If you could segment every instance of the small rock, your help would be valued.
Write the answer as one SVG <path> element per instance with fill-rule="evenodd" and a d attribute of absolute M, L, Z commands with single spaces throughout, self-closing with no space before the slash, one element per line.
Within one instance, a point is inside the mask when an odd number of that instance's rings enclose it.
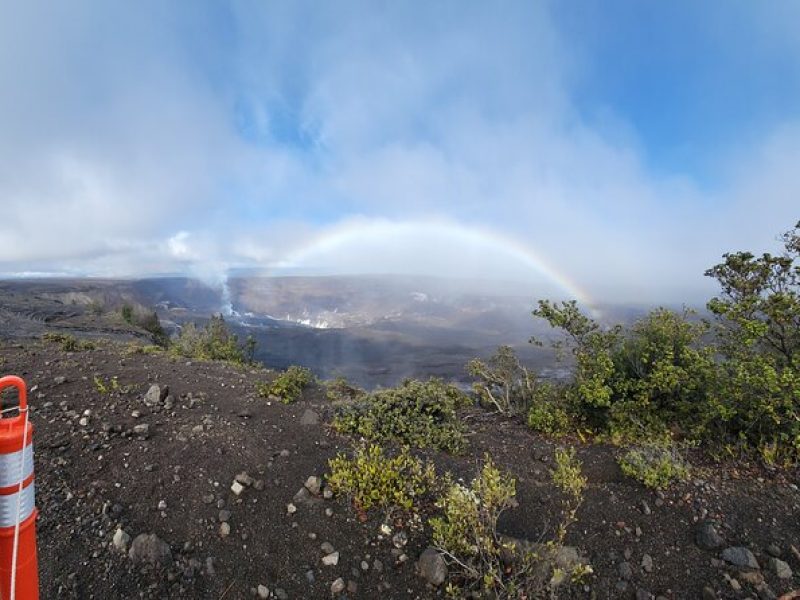
<path fill-rule="evenodd" d="M 66 381 L 66 377 L 64 376 L 58 376 L 53 379 L 55 385 L 61 385 L 65 383 Z"/>
<path fill-rule="evenodd" d="M 155 405 L 162 401 L 168 394 L 169 390 L 166 385 L 162 390 L 158 384 L 152 384 L 149 388 L 144 397 L 144 403 L 149 406 Z"/>
<path fill-rule="evenodd" d="M 154 534 L 143 534 L 138 535 L 133 541 L 130 548 L 129 555 L 130 559 L 136 563 L 146 563 L 165 566 L 172 564 L 172 557 L 169 545 Z"/>
<path fill-rule="evenodd" d="M 358 586 L 356 582 L 351 580 L 350 579 L 347 583 L 347 589 L 348 593 L 354 595 L 356 594 L 358 590 Z"/>
<path fill-rule="evenodd" d="M 140 436 L 147 436 L 149 433 L 149 424 L 142 423 L 134 426 L 133 429 L 133 433 Z"/>
<path fill-rule="evenodd" d="M 253 484 L 254 480 L 251 476 L 249 476 L 247 472 L 241 472 L 235 476 L 235 481 L 247 487 L 249 487 Z"/>
<path fill-rule="evenodd" d="M 705 550 L 713 550 L 719 548 L 724 544 L 724 540 L 717 531 L 715 525 L 712 521 L 704 521 L 698 525 L 695 534 L 695 539 L 696 545 Z"/>
<path fill-rule="evenodd" d="M 279 600 L 288 600 L 288 595 L 286 591 L 284 589 L 280 588 L 276 588 L 274 592 L 274 594 L 277 598 Z"/>
<path fill-rule="evenodd" d="M 167 504 L 165 500 L 160 500 L 157 506 L 157 508 L 159 511 L 163 511 L 167 509 Z"/>
<path fill-rule="evenodd" d="M 122 528 L 118 528 L 114 534 L 112 541 L 113 544 L 116 549 L 122 552 L 126 552 L 128 544 L 130 541 L 130 535 L 125 532 Z"/>
<path fill-rule="evenodd" d="M 222 538 L 227 537 L 230 533 L 230 527 L 229 523 L 225 522 L 221 522 L 219 530 L 219 533 Z"/>
<path fill-rule="evenodd" d="M 244 490 L 244 486 L 238 481 L 234 480 L 230 488 L 233 493 L 237 496 L 239 496 L 242 492 Z"/>
<path fill-rule="evenodd" d="M 304 486 L 310 493 L 316 496 L 320 494 L 322 483 L 321 478 L 317 476 L 311 476 L 307 478 Z"/>
<path fill-rule="evenodd" d="M 650 515 L 652 511 L 646 500 L 641 500 L 641 505 L 642 513 L 646 515 Z"/>
<path fill-rule="evenodd" d="M 339 559 L 339 552 L 333 552 L 328 554 L 322 558 L 322 563 L 327 566 L 337 566 Z"/>
<path fill-rule="evenodd" d="M 768 565 L 770 570 L 776 574 L 778 578 L 783 579 L 791 579 L 793 575 L 792 569 L 790 567 L 786 562 L 779 559 L 775 557 L 770 557 Z"/>
<path fill-rule="evenodd" d="M 722 551 L 722 559 L 735 566 L 749 568 L 758 570 L 760 567 L 755 557 L 750 550 L 742 546 L 737 547 L 729 547 Z"/>
<path fill-rule="evenodd" d="M 760 572 L 754 571 L 747 571 L 739 573 L 738 578 L 748 584 L 755 587 L 760 585 L 764 580 L 763 576 Z"/>
<path fill-rule="evenodd" d="M 397 533 L 392 537 L 392 542 L 395 547 L 399 549 L 404 547 L 408 541 L 408 536 L 405 531 L 401 531 Z"/>
<path fill-rule="evenodd" d="M 428 547 L 421 555 L 417 563 L 417 569 L 420 575 L 433 586 L 439 586 L 446 580 L 448 572 L 448 567 L 443 557 L 435 548 Z"/>
<path fill-rule="evenodd" d="M 717 595 L 714 589 L 709 586 L 704 586 L 702 593 L 702 600 L 717 600 Z"/>
<path fill-rule="evenodd" d="M 648 554 L 644 554 L 642 558 L 641 565 L 643 570 L 648 573 L 651 573 L 653 569 L 653 561 L 652 557 Z"/>
<path fill-rule="evenodd" d="M 319 415 L 314 411 L 310 409 L 306 409 L 302 415 L 300 419 L 300 424 L 306 426 L 311 426 L 318 425 L 320 421 Z"/>
<path fill-rule="evenodd" d="M 327 555 L 333 553 L 335 550 L 334 546 L 329 542 L 323 542 L 320 547 L 322 552 Z"/>
<path fill-rule="evenodd" d="M 259 584 L 257 588 L 257 594 L 260 599 L 267 599 L 269 596 L 269 589 L 265 586 L 261 584 Z"/>
<path fill-rule="evenodd" d="M 782 554 L 782 550 L 780 546 L 776 543 L 772 543 L 767 546 L 766 551 L 769 555 L 774 556 L 772 557 L 780 558 Z"/>
<path fill-rule="evenodd" d="M 631 579 L 633 575 L 633 571 L 631 566 L 629 562 L 625 561 L 619 564 L 618 570 L 620 578 L 627 581 Z"/>
<path fill-rule="evenodd" d="M 331 594 L 336 595 L 342 593 L 346 589 L 346 585 L 342 577 L 340 577 L 334 581 L 331 585 Z"/>
<path fill-rule="evenodd" d="M 229 521 L 231 515 L 230 511 L 226 510 L 220 510 L 219 513 L 218 517 L 220 522 L 225 522 Z"/>
<path fill-rule="evenodd" d="M 287 513 L 289 514 L 293 514 L 297 511 L 297 507 L 294 504 L 290 503 L 288 504 L 287 505 Z"/>

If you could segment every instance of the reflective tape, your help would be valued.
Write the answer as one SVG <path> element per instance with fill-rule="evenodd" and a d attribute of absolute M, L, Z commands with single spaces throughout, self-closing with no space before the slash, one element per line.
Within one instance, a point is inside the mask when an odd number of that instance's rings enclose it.
<path fill-rule="evenodd" d="M 20 493 L 16 493 L 3 496 L 0 496 L 0 528 L 13 527 L 17 524 L 17 499 L 21 496 L 19 511 L 19 522 L 21 523 L 31 515 L 35 507 L 35 483 L 31 482 L 28 486 L 24 487 Z"/>
<path fill-rule="evenodd" d="M 23 450 L 18 451 L 6 454 L 0 454 L 0 488 L 4 488 L 15 485 L 18 485 L 20 480 L 26 480 L 33 472 L 34 465 L 33 456 L 33 444 L 29 443 L 24 450 L 24 460 L 21 466 L 21 462 Z"/>

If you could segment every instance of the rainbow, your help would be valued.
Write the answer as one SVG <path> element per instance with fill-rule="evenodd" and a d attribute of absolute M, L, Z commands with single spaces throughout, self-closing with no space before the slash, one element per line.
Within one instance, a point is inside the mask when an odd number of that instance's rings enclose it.
<path fill-rule="evenodd" d="M 276 272 L 315 267 L 329 257 L 346 250 L 365 246 L 379 248 L 389 240 L 411 243 L 415 240 L 423 239 L 443 248 L 464 248 L 476 253 L 489 253 L 506 263 L 513 264 L 526 281 L 533 282 L 543 280 L 555 286 L 569 298 L 577 300 L 586 308 L 591 308 L 594 304 L 589 294 L 566 274 L 554 268 L 540 253 L 518 239 L 489 229 L 440 220 L 412 221 L 398 221 L 358 218 L 340 223 L 311 238 L 307 243 L 291 251 L 280 260 L 273 264 L 271 271 Z"/>

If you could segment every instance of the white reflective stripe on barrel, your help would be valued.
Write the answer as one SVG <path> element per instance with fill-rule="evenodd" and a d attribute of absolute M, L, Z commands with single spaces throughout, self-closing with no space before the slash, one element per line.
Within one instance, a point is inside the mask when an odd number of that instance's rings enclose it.
<path fill-rule="evenodd" d="M 33 472 L 34 465 L 33 456 L 33 444 L 29 443 L 25 449 L 24 455 L 24 464 L 22 469 L 20 469 L 23 450 L 5 454 L 0 454 L 0 488 L 8 487 L 14 485 L 18 485 L 20 481 L 28 478 Z"/>
<path fill-rule="evenodd" d="M 0 527 L 4 528 L 9 527 L 14 527 L 17 522 L 17 503 L 18 497 L 21 494 L 21 500 L 19 508 L 19 521 L 22 522 L 31 515 L 35 507 L 35 483 L 31 482 L 28 486 L 24 487 L 21 493 L 16 493 L 5 495 L 0 495 Z"/>

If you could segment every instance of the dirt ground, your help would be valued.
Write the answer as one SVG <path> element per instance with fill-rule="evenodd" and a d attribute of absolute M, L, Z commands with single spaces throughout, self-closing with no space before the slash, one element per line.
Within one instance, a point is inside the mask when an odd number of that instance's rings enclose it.
<path fill-rule="evenodd" d="M 175 359 L 165 355 L 129 354 L 123 344 L 100 341 L 96 349 L 67 354 L 56 344 L 33 339 L 0 342 L 0 373 L 23 376 L 29 385 L 34 430 L 41 598 L 250 598 L 265 593 L 274 598 L 331 598 L 331 584 L 340 577 L 350 585 L 341 598 L 427 598 L 443 596 L 415 573 L 415 561 L 427 544 L 422 534 L 411 533 L 408 544 L 399 550 L 379 531 L 380 515 L 361 523 L 345 498 L 294 498 L 310 475 L 325 476 L 328 458 L 351 447 L 351 440 L 332 433 L 326 425 L 333 410 L 318 389 L 310 392 L 289 406 L 256 397 L 255 383 L 271 376 L 266 370 Z M 800 557 L 791 550 L 800 547 L 800 495 L 796 473 L 696 462 L 691 481 L 658 495 L 623 475 L 616 464 L 614 447 L 576 443 L 590 485 L 567 539 L 593 567 L 594 573 L 583 585 L 560 589 L 563 598 L 769 598 L 800 588 Z M 470 447 L 465 455 L 430 454 L 439 469 L 470 480 L 485 453 L 516 477 L 519 506 L 505 513 L 499 528 L 508 535 L 536 541 L 551 533 L 558 517 L 558 497 L 549 479 L 555 442 L 531 432 L 522 423 L 473 410 L 463 415 L 470 428 Z M 131 536 L 152 532 L 167 544 L 172 559 L 159 567 L 135 562 L 113 542 L 118 527 Z M 747 546 L 762 568 L 748 574 L 721 561 L 722 547 Z M 725 540 L 721 549 L 703 550 L 694 541 L 699 522 L 711 519 Z M 769 551 L 778 554 L 794 573 L 782 580 L 771 567 Z M 336 566 L 322 565 L 324 541 L 341 554 Z M 162 393 L 155 403 L 144 399 L 152 383 L 161 386 Z M 230 491 L 235 477 L 245 471 L 243 490 L 239 496 Z M 230 531 L 226 536 L 220 518 L 227 521 Z"/>

